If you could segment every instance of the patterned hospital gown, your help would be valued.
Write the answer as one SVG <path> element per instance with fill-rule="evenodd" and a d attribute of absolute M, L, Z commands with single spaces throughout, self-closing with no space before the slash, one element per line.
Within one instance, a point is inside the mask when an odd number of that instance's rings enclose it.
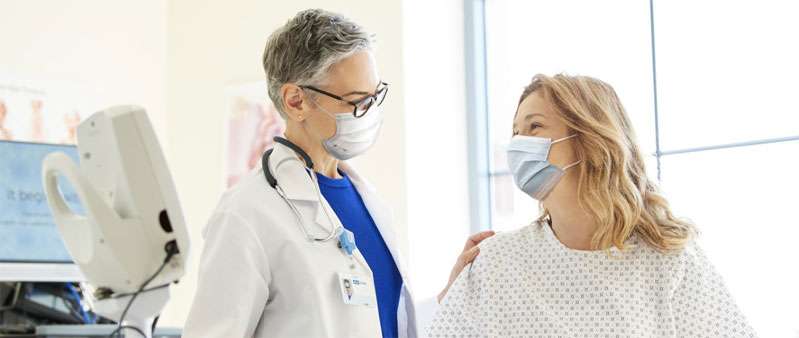
<path fill-rule="evenodd" d="M 428 330 L 429 337 L 754 337 L 755 333 L 737 307 L 722 280 L 698 246 L 692 242 L 679 252 L 671 254 L 660 253 L 633 236 L 627 242 L 630 246 L 624 253 L 614 248 L 610 252 L 573 250 L 563 245 L 554 235 L 548 224 L 535 223 L 517 230 L 498 234 L 482 243 L 479 257 L 459 275 L 443 300 Z"/>

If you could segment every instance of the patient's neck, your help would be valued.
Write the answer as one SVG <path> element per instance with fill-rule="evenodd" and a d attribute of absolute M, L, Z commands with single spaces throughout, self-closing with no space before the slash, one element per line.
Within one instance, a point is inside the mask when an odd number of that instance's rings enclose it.
<path fill-rule="evenodd" d="M 558 240 L 566 247 L 577 250 L 593 250 L 597 249 L 592 246 L 592 238 L 598 227 L 595 219 L 579 205 L 578 200 L 577 180 L 572 177 L 576 172 L 571 172 L 565 175 L 543 202 L 545 208 L 549 211 L 551 219 L 551 227 Z"/>

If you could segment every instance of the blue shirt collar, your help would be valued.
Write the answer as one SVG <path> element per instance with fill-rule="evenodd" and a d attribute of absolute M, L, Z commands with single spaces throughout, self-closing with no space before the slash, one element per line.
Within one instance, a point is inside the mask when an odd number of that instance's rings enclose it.
<path fill-rule="evenodd" d="M 340 188 L 348 188 L 353 186 L 349 178 L 345 173 L 338 169 L 339 174 L 343 177 L 338 179 L 330 178 L 326 176 L 316 172 L 314 172 L 317 178 L 319 184 L 327 187 Z"/>

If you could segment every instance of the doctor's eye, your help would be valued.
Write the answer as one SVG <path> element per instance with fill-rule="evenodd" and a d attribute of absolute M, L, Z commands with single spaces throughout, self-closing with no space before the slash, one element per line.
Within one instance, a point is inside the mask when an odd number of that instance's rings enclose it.
<path fill-rule="evenodd" d="M 530 125 L 530 131 L 533 131 L 538 128 L 542 127 L 541 125 L 537 123 L 534 123 Z"/>

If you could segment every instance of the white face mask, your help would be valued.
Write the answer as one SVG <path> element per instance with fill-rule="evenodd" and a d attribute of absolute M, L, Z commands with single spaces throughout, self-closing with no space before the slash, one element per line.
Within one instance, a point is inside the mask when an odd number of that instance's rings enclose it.
<path fill-rule="evenodd" d="M 337 159 L 342 160 L 346 160 L 365 153 L 375 142 L 378 136 L 383 120 L 382 107 L 376 105 L 371 107 L 364 116 L 357 118 L 351 112 L 334 114 L 325 110 L 321 105 L 317 104 L 317 107 L 335 119 L 336 123 L 336 133 L 331 137 L 322 143 L 327 152 Z"/>
<path fill-rule="evenodd" d="M 517 135 L 512 138 L 507 150 L 508 165 L 517 186 L 526 193 L 539 201 L 545 199 L 562 177 L 565 171 L 581 162 L 579 160 L 561 169 L 551 164 L 548 160 L 551 145 L 578 136 L 574 134 L 554 141 L 548 138 Z"/>

